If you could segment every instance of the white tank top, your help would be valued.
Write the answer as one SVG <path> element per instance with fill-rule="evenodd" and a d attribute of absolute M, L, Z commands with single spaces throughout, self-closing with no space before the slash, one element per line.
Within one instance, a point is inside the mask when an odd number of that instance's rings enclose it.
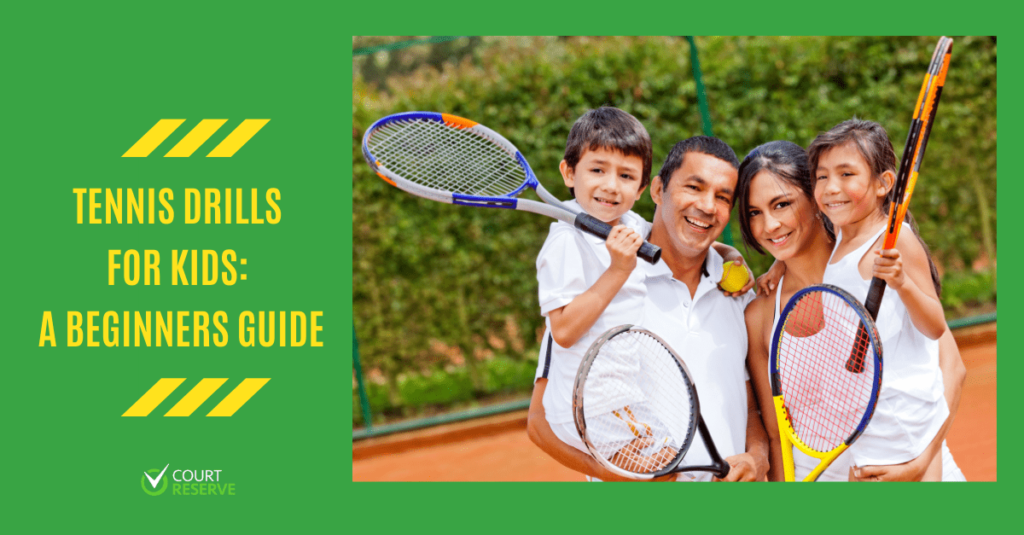
<path fill-rule="evenodd" d="M 949 414 L 944 395 L 942 374 L 938 364 L 938 341 L 929 339 L 915 327 L 905 306 L 896 291 L 889 289 L 884 294 L 876 322 L 882 347 L 883 375 L 882 387 L 876 411 L 864 434 L 850 450 L 855 450 L 854 463 L 859 466 L 903 463 L 917 457 L 931 441 Z M 837 231 L 837 243 L 824 273 L 823 282 L 842 288 L 863 302 L 869 290 L 870 280 L 861 279 L 858 265 L 884 231 L 884 226 L 876 235 L 856 250 L 839 259 L 833 258 L 842 241 L 842 233 Z"/>

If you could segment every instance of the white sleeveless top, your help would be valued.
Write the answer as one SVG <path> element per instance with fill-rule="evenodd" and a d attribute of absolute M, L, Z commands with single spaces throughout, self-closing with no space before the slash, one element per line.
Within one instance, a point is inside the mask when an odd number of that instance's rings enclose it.
<path fill-rule="evenodd" d="M 849 481 L 850 456 L 844 452 L 820 475 L 817 481 L 821 482 L 828 481 Z M 796 481 L 802 481 L 819 464 L 819 460 L 804 453 L 794 446 L 792 449 Z M 780 320 L 781 308 L 781 297 L 784 275 L 777 284 L 775 299 L 774 319 L 771 332 L 775 333 Z M 798 343 L 800 339 L 798 338 L 791 341 L 791 343 Z M 782 336 L 789 338 L 789 334 L 783 332 Z M 768 370 L 770 375 L 773 370 Z"/>
<path fill-rule="evenodd" d="M 918 457 L 933 439 L 950 413 L 944 395 L 943 377 L 938 362 L 938 341 L 929 339 L 915 327 L 905 306 L 895 290 L 887 289 L 882 300 L 876 323 L 882 346 L 883 378 L 879 401 L 874 415 L 864 433 L 850 449 L 855 466 L 900 464 Z M 822 282 L 842 288 L 863 302 L 869 290 L 870 280 L 861 279 L 858 264 L 884 231 L 884 226 L 875 236 L 856 250 L 837 260 L 830 257 Z M 833 256 L 842 242 L 842 234 L 839 230 Z"/>

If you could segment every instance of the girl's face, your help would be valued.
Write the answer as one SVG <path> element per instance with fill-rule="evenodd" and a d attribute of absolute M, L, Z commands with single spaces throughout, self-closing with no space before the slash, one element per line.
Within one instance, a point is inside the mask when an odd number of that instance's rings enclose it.
<path fill-rule="evenodd" d="M 778 260 L 783 261 L 793 257 L 823 230 L 814 202 L 797 186 L 779 177 L 767 170 L 762 170 L 751 180 L 748 217 L 751 231 L 758 243 L 770 254 Z"/>
<path fill-rule="evenodd" d="M 819 158 L 817 169 L 812 170 L 816 179 L 814 193 L 817 206 L 838 228 L 861 221 L 870 216 L 881 213 L 880 208 L 894 177 L 892 171 L 887 171 L 880 177 L 873 176 L 872 169 L 852 141 L 823 152 Z"/>

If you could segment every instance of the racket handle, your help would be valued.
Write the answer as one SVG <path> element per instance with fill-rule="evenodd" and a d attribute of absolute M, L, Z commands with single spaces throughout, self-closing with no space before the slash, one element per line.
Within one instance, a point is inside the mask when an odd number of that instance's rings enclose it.
<path fill-rule="evenodd" d="M 865 367 L 864 365 L 865 353 L 870 344 L 867 343 L 868 337 L 865 325 L 861 323 L 858 328 L 854 347 L 848 360 L 845 367 L 847 371 L 854 373 L 862 373 Z M 882 298 L 885 292 L 886 284 L 884 280 L 875 277 L 872 280 L 868 295 L 865 303 L 865 307 L 872 318 L 876 320 Z"/>
<path fill-rule="evenodd" d="M 607 239 L 611 231 L 612 227 L 608 224 L 593 217 L 585 213 L 579 213 L 574 220 L 574 226 L 578 229 L 604 239 Z M 637 253 L 638 257 L 652 264 L 657 263 L 661 255 L 661 248 L 646 241 L 644 241 Z"/>

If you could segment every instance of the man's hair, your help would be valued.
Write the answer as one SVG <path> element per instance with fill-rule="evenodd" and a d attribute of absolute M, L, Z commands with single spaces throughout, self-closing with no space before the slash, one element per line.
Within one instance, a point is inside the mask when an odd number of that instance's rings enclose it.
<path fill-rule="evenodd" d="M 649 134 L 641 123 L 631 114 L 614 107 L 604 106 L 587 112 L 574 123 L 567 139 L 564 160 L 573 171 L 585 152 L 589 150 L 607 149 L 617 151 L 627 156 L 637 156 L 643 161 L 641 187 L 645 187 L 649 184 L 652 170 L 652 144 Z M 570 187 L 570 191 L 574 196 L 574 191 Z"/>
<path fill-rule="evenodd" d="M 692 152 L 709 155 L 729 163 L 734 169 L 738 169 L 740 163 L 733 149 L 723 141 L 715 137 L 695 136 L 676 143 L 670 151 L 658 175 L 661 177 L 663 190 L 667 190 L 672 174 L 683 166 L 685 155 Z M 732 202 L 735 204 L 735 195 Z"/>

